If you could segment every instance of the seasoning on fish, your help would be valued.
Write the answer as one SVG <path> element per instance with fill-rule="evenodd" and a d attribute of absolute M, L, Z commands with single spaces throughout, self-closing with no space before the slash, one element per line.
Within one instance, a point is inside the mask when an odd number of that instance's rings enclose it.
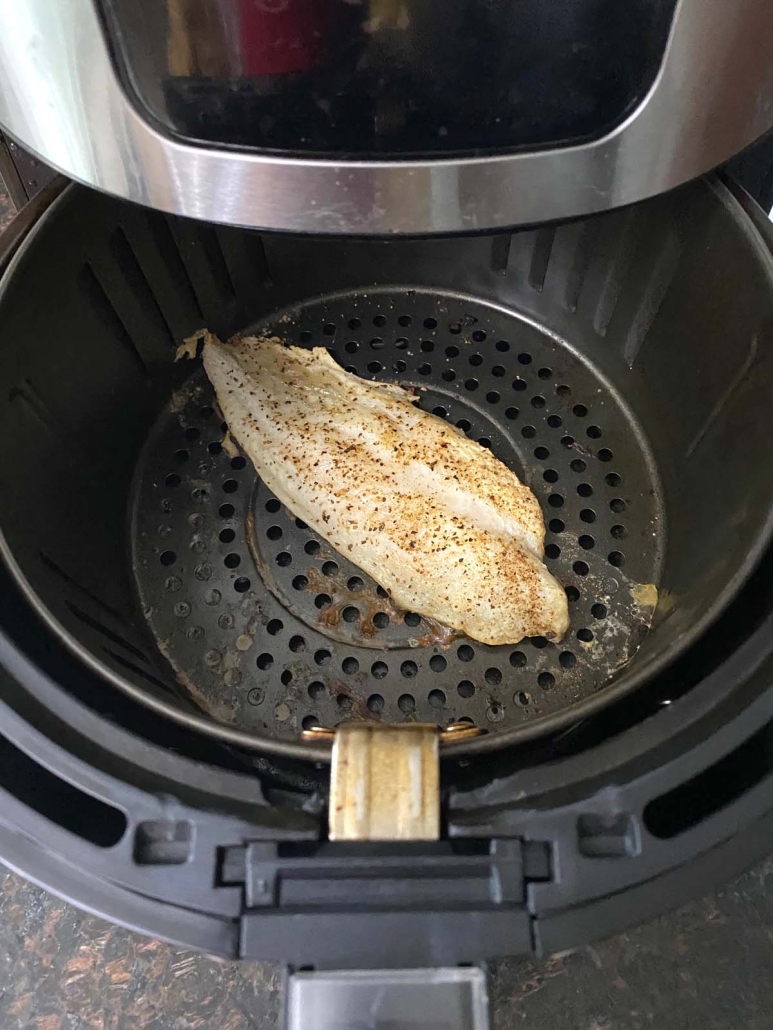
<path fill-rule="evenodd" d="M 287 508 L 380 584 L 399 607 L 431 618 L 490 646 L 517 642 L 529 635 L 559 639 L 569 627 L 566 592 L 543 565 L 544 521 L 536 496 L 493 454 L 438 417 L 418 408 L 413 393 L 397 384 L 366 381 L 341 369 L 324 348 L 307 349 L 285 345 L 278 338 L 236 337 L 225 345 L 209 334 L 203 350 L 204 365 L 231 433 L 252 461 L 263 482 Z"/>

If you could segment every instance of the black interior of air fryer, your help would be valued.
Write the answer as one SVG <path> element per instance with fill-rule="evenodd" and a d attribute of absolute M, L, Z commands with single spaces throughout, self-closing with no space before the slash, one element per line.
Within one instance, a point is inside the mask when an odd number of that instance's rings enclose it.
<path fill-rule="evenodd" d="M 412 367 L 357 367 L 362 374 L 421 382 L 420 365 L 445 361 L 446 347 L 481 357 L 480 370 L 446 383 L 471 405 L 483 408 L 483 397 L 466 397 L 473 377 L 505 367 L 492 419 L 506 425 L 508 408 L 518 407 L 518 448 L 533 448 L 521 429 L 563 411 L 564 425 L 555 427 L 557 455 L 573 427 L 557 483 L 545 482 L 546 519 L 562 520 L 568 508 L 593 512 L 603 500 L 608 539 L 598 541 L 612 579 L 646 589 L 654 579 L 659 593 L 653 627 L 620 679 L 676 647 L 690 629 L 726 601 L 767 531 L 773 487 L 765 418 L 773 373 L 770 333 L 773 296 L 770 257 L 720 184 L 700 182 L 630 209 L 514 234 L 433 240 L 367 241 L 303 239 L 211 226 L 167 217 L 80 189 L 72 189 L 40 224 L 6 277 L 0 302 L 0 421 L 7 444 L 0 454 L 1 527 L 13 562 L 46 610 L 105 667 L 144 691 L 196 711 L 199 706 L 158 648 L 140 605 L 128 540 L 138 458 L 159 416 L 193 373 L 189 362 L 173 362 L 179 341 L 204 325 L 223 337 L 305 303 L 377 287 L 412 297 L 438 294 L 431 359 L 418 345 Z M 604 406 L 592 423 L 579 411 L 594 400 L 558 394 L 560 376 L 540 381 L 539 367 L 520 367 L 517 339 L 506 357 L 496 350 L 498 340 L 455 314 L 444 322 L 447 294 L 464 310 L 466 297 L 522 320 L 524 339 L 537 331 L 602 383 Z M 647 518 L 625 520 L 630 498 L 617 464 L 622 454 L 645 469 Z M 570 478 L 571 462 L 601 462 L 610 492 L 584 498 L 576 489 L 588 477 Z M 281 673 L 255 663 L 238 688 L 245 693 Z M 565 586 L 582 588 L 582 550 L 574 550 Z M 510 704 L 515 662 L 490 689 Z M 613 407 L 625 416 L 620 428 L 607 435 L 602 416 Z M 548 499 L 560 492 L 562 507 L 551 509 Z M 403 338 L 397 321 L 389 338 Z"/>

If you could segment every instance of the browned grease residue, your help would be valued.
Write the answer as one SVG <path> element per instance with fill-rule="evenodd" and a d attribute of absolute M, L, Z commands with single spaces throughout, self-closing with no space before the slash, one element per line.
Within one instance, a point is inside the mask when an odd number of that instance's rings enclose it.
<path fill-rule="evenodd" d="M 635 604 L 644 607 L 657 607 L 658 601 L 658 588 L 653 584 L 631 583 L 629 589 L 632 598 Z"/>

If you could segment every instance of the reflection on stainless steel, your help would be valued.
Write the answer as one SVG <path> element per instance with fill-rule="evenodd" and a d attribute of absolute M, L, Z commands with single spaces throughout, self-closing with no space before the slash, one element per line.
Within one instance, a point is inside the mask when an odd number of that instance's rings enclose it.
<path fill-rule="evenodd" d="M 192 146 L 166 138 L 140 117 L 123 91 L 111 63 L 93 0 L 29 0 L 0 6 L 0 124 L 43 159 L 74 178 L 120 196 L 170 212 L 220 222 L 288 231 L 373 234 L 446 232 L 487 229 L 572 216 L 635 201 L 670 188 L 717 165 L 757 137 L 773 123 L 773 23 L 766 0 L 680 0 L 663 65 L 651 93 L 620 127 L 600 141 L 561 150 L 453 160 L 381 162 L 298 159 Z"/>

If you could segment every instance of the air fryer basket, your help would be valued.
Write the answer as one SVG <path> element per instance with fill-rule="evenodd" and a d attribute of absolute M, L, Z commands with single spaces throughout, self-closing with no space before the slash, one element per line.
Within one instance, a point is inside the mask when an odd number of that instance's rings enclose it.
<path fill-rule="evenodd" d="M 72 187 L 38 224 L 4 276 L 0 301 L 3 450 L 0 460 L 1 524 L 5 560 L 44 619 L 92 667 L 157 710 L 243 745 L 322 759 L 325 752 L 297 743 L 300 727 L 352 718 L 449 722 L 469 718 L 490 732 L 457 748 L 486 749 L 562 726 L 646 681 L 705 631 L 742 584 L 770 536 L 773 483 L 765 414 L 773 390 L 771 258 L 734 199 L 717 181 L 704 181 L 624 211 L 515 234 L 435 240 L 345 241 L 269 236 L 172 219 Z M 422 405 L 453 421 L 521 474 L 540 498 L 548 527 L 546 558 L 570 597 L 571 630 L 559 644 L 537 639 L 500 649 L 442 636 L 415 614 L 396 611 L 383 591 L 277 503 L 227 437 L 208 384 L 194 362 L 173 362 L 178 342 L 204 324 L 224 336 L 251 326 L 303 345 L 326 345 L 340 362 L 365 377 L 395 378 L 418 387 Z"/>

